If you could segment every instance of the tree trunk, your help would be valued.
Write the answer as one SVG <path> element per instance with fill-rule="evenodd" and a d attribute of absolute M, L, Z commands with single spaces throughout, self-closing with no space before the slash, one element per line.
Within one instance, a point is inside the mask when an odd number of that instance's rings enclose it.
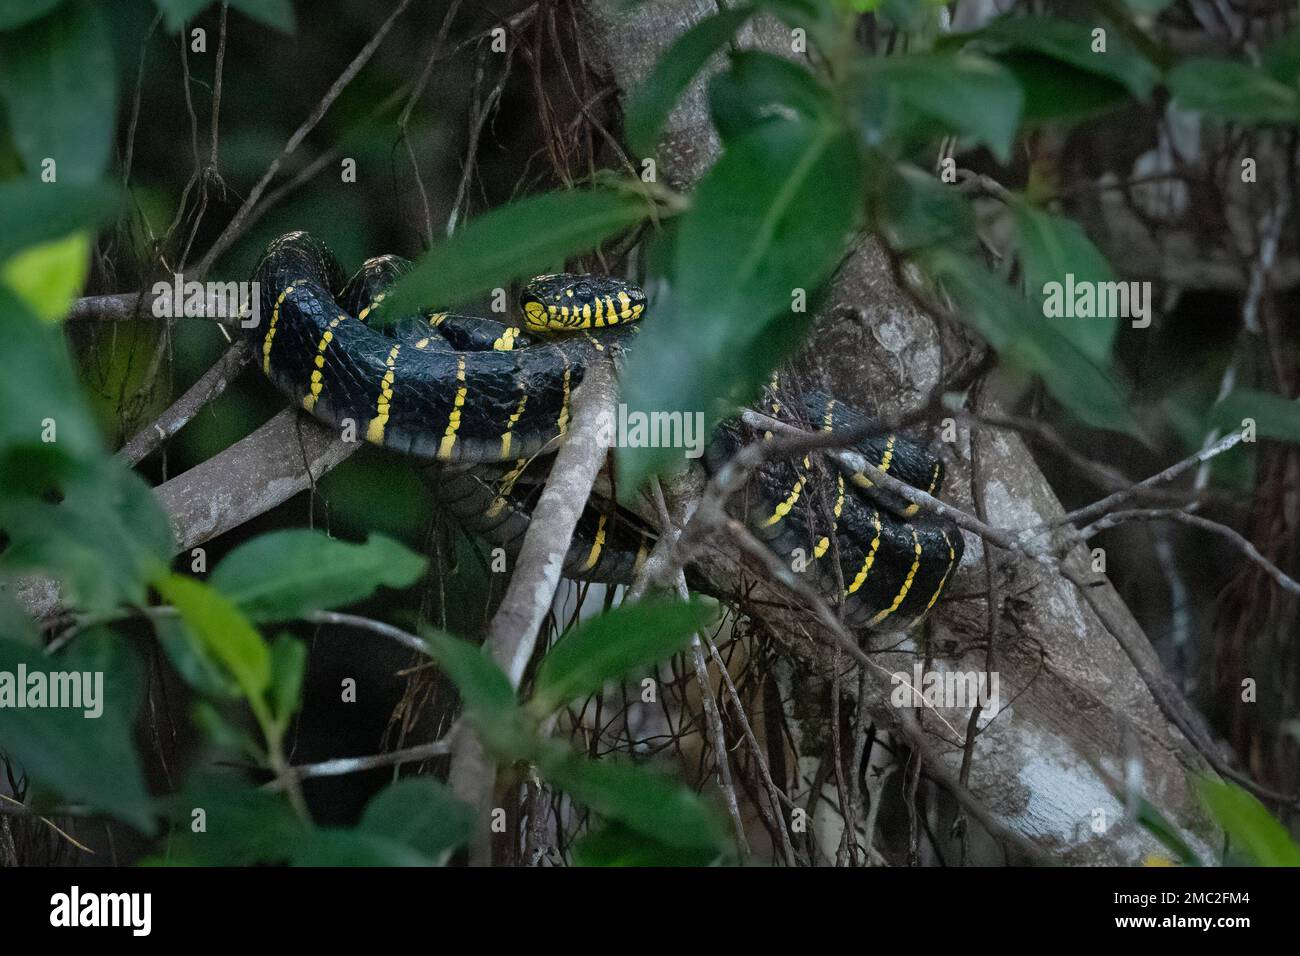
<path fill-rule="evenodd" d="M 994 642 L 1002 710 L 981 717 L 967 785 L 1003 823 L 1059 861 L 1080 864 L 1136 864 L 1161 846 L 1126 816 L 1114 789 L 1140 764 L 1142 793 L 1177 825 L 1192 848 L 1213 859 L 1217 835 L 1198 804 L 1188 772 L 1203 770 L 1203 762 L 1161 709 L 1133 662 L 1104 624 L 1108 620 L 1149 672 L 1160 667 L 1146 637 L 1109 584 L 1101 583 L 1084 595 L 1060 575 L 1023 557 L 995 553 L 996 562 L 1007 562 L 1011 577 L 1002 577 L 999 626 Z M 806 359 L 840 397 L 881 415 L 917 407 L 951 368 L 954 345 L 969 353 L 962 339 L 919 308 L 896 283 L 883 250 L 871 239 L 862 239 L 834 280 Z M 967 533 L 964 562 L 947 593 L 976 595 L 976 599 L 942 601 L 925 627 L 908 635 L 873 634 L 865 644 L 885 671 L 910 673 L 917 659 L 932 658 L 933 668 L 984 671 L 987 628 L 983 541 Z M 593 0 L 587 6 L 583 40 L 623 93 L 640 85 L 663 51 L 687 29 L 719 9 L 713 0 L 671 0 L 620 13 L 617 3 Z M 987 524 L 1001 528 L 1020 528 L 1059 518 L 1064 511 L 1024 444 L 1012 434 L 985 430 L 976 439 Z M 705 78 L 690 87 L 670 118 L 659 152 L 659 174 L 676 187 L 688 188 L 705 173 L 721 148 L 708 116 Z M 829 675 L 835 653 L 806 614 L 776 590 L 751 603 L 750 615 L 809 667 Z M 920 711 L 932 751 L 955 776 L 963 757 L 956 741 L 966 732 L 968 709 Z M 945 497 L 972 512 L 971 436 L 963 430 L 957 443 L 944 446 L 950 475 Z M 774 19 L 758 18 L 741 33 L 742 45 L 790 57 L 790 31 Z M 696 568 L 719 593 L 739 592 L 738 567 L 726 556 L 710 551 Z M 891 679 L 880 671 L 868 670 L 866 706 L 873 716 L 889 719 Z M 686 515 L 703 479 L 694 473 L 673 485 L 671 511 Z M 856 675 L 839 681 L 847 693 L 857 691 Z M 1070 558 L 1083 569 L 1083 552 Z"/>

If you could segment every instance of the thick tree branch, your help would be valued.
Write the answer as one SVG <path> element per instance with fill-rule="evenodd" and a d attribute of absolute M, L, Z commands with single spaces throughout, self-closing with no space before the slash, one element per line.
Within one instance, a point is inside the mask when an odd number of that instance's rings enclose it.
<path fill-rule="evenodd" d="M 489 626 L 485 646 L 516 688 L 519 684 L 536 647 L 538 634 L 560 581 L 564 557 L 608 449 L 609 422 L 616 395 L 613 371 L 608 361 L 595 361 L 587 370 L 582 384 L 574 394 L 571 424 L 534 511 L 502 602 Z M 461 732 L 454 743 L 450 782 L 458 797 L 484 812 L 493 790 L 496 769 L 475 735 Z M 485 862 L 486 843 L 480 843 L 475 862 Z"/>
<path fill-rule="evenodd" d="M 248 436 L 199 465 L 157 487 L 155 491 L 172 522 L 178 552 L 186 550 L 214 538 L 275 507 L 314 485 L 315 481 L 359 449 L 359 442 L 345 442 L 324 426 L 295 409 L 285 409 Z"/>
<path fill-rule="evenodd" d="M 152 290 L 126 293 L 118 293 L 85 297 L 74 300 L 65 319 L 70 322 L 116 322 L 152 318 L 155 302 L 160 298 L 167 298 L 173 295 L 171 283 L 174 278 L 169 281 L 167 292 L 161 296 L 155 296 Z M 197 316 L 177 316 L 200 321 L 212 322 L 234 328 L 238 326 L 239 318 L 234 316 L 217 316 L 205 314 Z M 185 282 L 195 277 L 191 274 L 182 277 Z"/>
<path fill-rule="evenodd" d="M 315 481 L 359 449 L 359 443 L 342 441 L 323 425 L 296 409 L 285 409 L 249 435 L 199 465 L 157 486 L 154 491 L 171 522 L 176 553 L 184 552 L 245 523 L 312 487 Z M 39 575 L 18 580 L 14 595 L 26 612 L 39 621 L 57 613 L 61 599 L 59 588 L 52 579 Z"/>

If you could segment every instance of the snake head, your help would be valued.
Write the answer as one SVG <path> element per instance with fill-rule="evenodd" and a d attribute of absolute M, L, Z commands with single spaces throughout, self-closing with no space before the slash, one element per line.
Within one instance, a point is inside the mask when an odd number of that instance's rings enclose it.
<path fill-rule="evenodd" d="M 564 273 L 536 277 L 525 286 L 520 299 L 526 331 L 537 333 L 597 328 L 634 321 L 642 317 L 647 297 L 640 288 L 624 280 L 608 276 Z"/>

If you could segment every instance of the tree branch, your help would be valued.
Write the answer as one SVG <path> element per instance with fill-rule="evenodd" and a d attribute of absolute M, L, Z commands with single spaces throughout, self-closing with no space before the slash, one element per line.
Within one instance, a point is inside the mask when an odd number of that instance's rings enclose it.
<path fill-rule="evenodd" d="M 344 442 L 324 426 L 295 409 L 285 409 L 249 435 L 194 468 L 158 486 L 155 491 L 172 524 L 178 551 L 184 551 L 218 536 L 275 507 L 312 486 L 315 481 L 359 449 L 359 442 Z"/>
<path fill-rule="evenodd" d="M 1087 539 L 1099 532 L 1129 521 L 1173 521 L 1213 532 L 1225 538 L 1248 558 L 1260 566 L 1279 586 L 1293 594 L 1300 596 L 1300 584 L 1267 559 L 1247 538 L 1229 526 L 1179 509 L 1167 508 L 1163 509 L 1138 509 L 1112 512 L 1079 531 L 1079 538 Z"/>
<path fill-rule="evenodd" d="M 488 629 L 485 645 L 492 658 L 505 671 L 512 685 L 518 687 L 536 647 L 538 633 L 555 595 L 560 580 L 564 556 L 607 453 L 610 415 L 617 395 L 610 362 L 593 360 L 572 400 L 572 422 L 535 508 L 504 597 Z M 484 811 L 492 794 L 496 769 L 475 735 L 461 732 L 454 743 L 450 780 L 454 792 L 474 808 Z M 479 841 L 474 862 L 487 862 L 487 843 Z"/>
<path fill-rule="evenodd" d="M 136 465 L 174 435 L 208 404 L 224 392 L 227 386 L 242 370 L 254 353 L 250 340 L 241 338 L 236 340 L 214 365 L 177 399 L 152 423 L 142 429 L 121 449 L 118 455 L 131 466 Z"/>

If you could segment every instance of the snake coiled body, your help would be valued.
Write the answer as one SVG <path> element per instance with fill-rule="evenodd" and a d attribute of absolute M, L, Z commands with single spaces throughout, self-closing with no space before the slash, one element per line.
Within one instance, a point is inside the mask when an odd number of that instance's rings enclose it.
<path fill-rule="evenodd" d="M 532 280 L 522 295 L 523 328 L 493 319 L 437 312 L 402 318 L 386 333 L 367 324 L 389 285 L 410 267 L 394 255 L 370 259 L 348 280 L 325 245 L 299 231 L 273 241 L 256 267 L 261 319 L 251 331 L 258 366 L 287 398 L 342 434 L 439 463 L 439 499 L 468 529 L 514 552 L 521 542 L 553 451 L 567 430 L 571 398 L 592 358 L 608 348 L 620 353 L 632 347 L 646 300 L 638 288 L 615 278 L 587 275 L 556 275 Z M 812 573 L 823 591 L 842 600 L 847 624 L 864 627 L 904 626 L 918 619 L 935 604 L 962 556 L 962 538 L 955 525 L 871 486 L 864 475 L 826 476 L 808 460 L 767 462 L 734 506 L 766 543 L 798 571 Z M 655 535 L 635 517 L 611 504 L 591 503 L 585 510 L 563 564 L 567 577 L 615 583 L 629 583 L 652 547 Z M 880 469 L 932 495 L 941 491 L 943 465 L 924 445 L 904 435 L 869 432 L 855 448 Z M 862 413 L 821 392 L 807 392 L 801 419 L 827 429 L 861 427 L 866 420 Z M 706 460 L 714 463 L 754 436 L 734 421 L 719 428 Z"/>
<path fill-rule="evenodd" d="M 303 233 L 292 233 L 272 242 L 256 272 L 262 306 L 257 357 L 265 374 L 286 396 L 325 422 L 342 427 L 351 421 L 365 440 L 404 453 L 445 462 L 496 462 L 530 458 L 564 433 L 570 397 L 601 342 L 582 334 L 560 336 L 523 348 L 460 351 L 447 348 L 435 322 L 427 323 L 420 337 L 411 336 L 409 319 L 400 337 L 391 337 L 365 324 L 374 302 L 350 312 L 344 303 L 357 304 L 358 290 L 374 289 L 377 272 L 399 273 L 391 258 L 372 260 L 347 284 L 327 247 Z M 634 325 L 602 330 L 605 337 L 616 341 L 634 333 Z"/>

